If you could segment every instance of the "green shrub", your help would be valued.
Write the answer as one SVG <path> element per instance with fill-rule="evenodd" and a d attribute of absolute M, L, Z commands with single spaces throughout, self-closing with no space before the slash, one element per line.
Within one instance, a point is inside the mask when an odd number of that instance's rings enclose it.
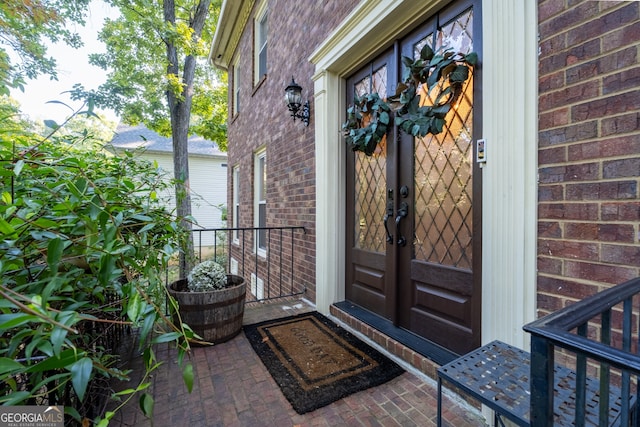
<path fill-rule="evenodd" d="M 133 328 L 137 331 L 147 371 L 142 383 L 113 397 L 127 400 L 141 391 L 141 406 L 147 414 L 151 414 L 153 399 L 144 391 L 149 372 L 157 366 L 152 349 L 154 343 L 176 341 L 181 363 L 188 346 L 185 339 L 190 330 L 171 324 L 165 315 L 166 292 L 162 275 L 170 257 L 178 251 L 183 235 L 171 213 L 165 210 L 158 196 L 167 182 L 155 165 L 137 160 L 133 156 L 115 157 L 106 152 L 76 148 L 68 135 L 64 143 L 53 137 L 46 139 L 30 134 L 0 110 L 0 177 L 2 184 L 0 213 L 0 405 L 44 404 L 65 406 L 65 410 L 78 424 L 88 420 L 105 426 L 118 409 L 102 414 L 103 403 L 92 401 L 105 390 L 102 385 L 114 380 L 129 381 L 128 372 L 119 369 L 115 337 Z M 192 367 L 184 363 L 187 388 L 192 386 Z"/>
<path fill-rule="evenodd" d="M 228 283 L 226 271 L 220 264 L 212 260 L 207 260 L 196 265 L 189 274 L 187 280 L 189 292 L 203 292 L 224 289 Z"/>

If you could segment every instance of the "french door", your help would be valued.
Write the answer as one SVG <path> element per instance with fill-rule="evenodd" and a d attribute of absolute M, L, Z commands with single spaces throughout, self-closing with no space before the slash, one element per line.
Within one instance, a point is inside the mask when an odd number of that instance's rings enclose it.
<path fill-rule="evenodd" d="M 479 169 L 474 159 L 474 141 L 479 133 L 479 108 L 474 106 L 480 84 L 478 71 L 474 70 L 473 76 L 465 83 L 462 94 L 446 118 L 447 124 L 442 134 L 415 138 L 395 128 L 391 129 L 372 156 L 350 151 L 347 158 L 347 174 L 346 299 L 391 321 L 398 327 L 403 328 L 457 353 L 464 353 L 480 345 L 481 183 Z M 426 43 L 436 50 L 449 47 L 457 52 L 470 53 L 479 43 L 474 31 L 474 8 L 471 1 L 453 3 L 363 67 L 347 80 L 347 101 L 351 103 L 354 94 L 377 93 L 384 97 L 394 93 L 396 85 L 402 75 L 400 56 L 416 57 Z M 421 93 L 421 103 L 433 102 L 426 93 Z"/>

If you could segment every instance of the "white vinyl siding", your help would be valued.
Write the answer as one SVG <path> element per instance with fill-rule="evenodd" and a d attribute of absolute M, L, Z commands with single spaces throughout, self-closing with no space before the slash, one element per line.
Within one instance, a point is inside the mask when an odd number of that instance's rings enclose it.
<path fill-rule="evenodd" d="M 204 228 L 224 228 L 225 224 L 222 219 L 222 208 L 227 202 L 227 158 L 223 157 L 196 155 L 191 154 L 189 158 L 189 166 L 192 207 L 192 215 L 197 222 L 193 229 Z M 173 171 L 173 161 L 171 153 L 144 152 L 141 157 L 157 162 L 158 166 L 172 175 Z M 167 209 L 172 210 L 175 206 L 175 192 L 174 187 L 170 185 L 165 194 L 158 195 L 167 200 Z M 208 245 L 213 243 L 213 233 L 203 233 L 203 244 Z"/>

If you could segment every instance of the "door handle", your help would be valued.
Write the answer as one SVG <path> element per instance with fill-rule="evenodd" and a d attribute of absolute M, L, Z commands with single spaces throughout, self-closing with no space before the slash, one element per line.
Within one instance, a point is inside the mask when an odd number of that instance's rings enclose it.
<path fill-rule="evenodd" d="M 387 209 L 386 213 L 383 218 L 383 222 L 386 234 L 386 240 L 388 243 L 393 244 L 393 236 L 390 232 L 388 226 L 388 219 L 393 217 L 393 202 L 394 201 L 390 200 L 387 205 Z"/>
<path fill-rule="evenodd" d="M 406 246 L 406 240 L 404 236 L 400 233 L 399 228 L 401 220 L 408 215 L 408 206 L 406 202 L 402 202 L 398 210 L 397 215 L 395 219 L 396 231 L 398 234 L 397 244 L 400 246 Z"/>

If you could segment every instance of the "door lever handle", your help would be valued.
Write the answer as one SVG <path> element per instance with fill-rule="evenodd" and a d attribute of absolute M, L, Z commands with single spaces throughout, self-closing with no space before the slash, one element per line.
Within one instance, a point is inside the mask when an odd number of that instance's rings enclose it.
<path fill-rule="evenodd" d="M 390 201 L 387 206 L 387 209 L 386 213 L 383 218 L 383 222 L 386 234 L 386 241 L 391 244 L 393 244 L 393 236 L 390 232 L 388 226 L 388 219 L 392 217 L 393 215 L 393 203 L 394 202 Z"/>
<path fill-rule="evenodd" d="M 406 202 L 402 202 L 397 212 L 397 215 L 395 219 L 396 231 L 398 234 L 397 244 L 400 246 L 406 246 L 406 240 L 404 236 L 400 233 L 399 228 L 401 220 L 408 215 L 408 206 Z"/>

